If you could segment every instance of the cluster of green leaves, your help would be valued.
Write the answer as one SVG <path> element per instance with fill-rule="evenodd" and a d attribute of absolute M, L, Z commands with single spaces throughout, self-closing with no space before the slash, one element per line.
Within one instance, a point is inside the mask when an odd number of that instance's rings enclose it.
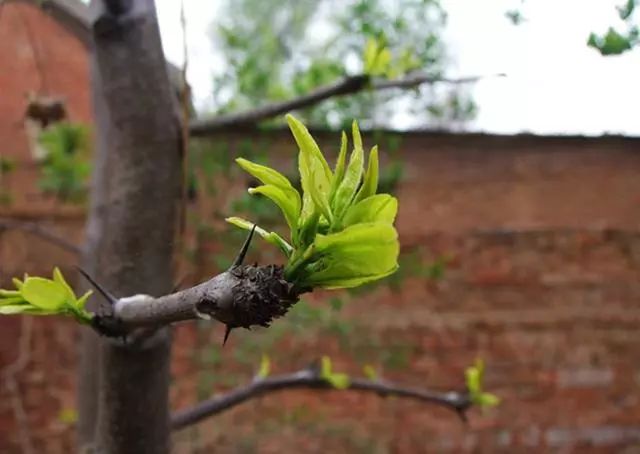
<path fill-rule="evenodd" d="M 86 194 L 86 182 L 90 172 L 89 155 L 89 134 L 87 128 L 83 125 L 64 122 L 52 126 L 43 131 L 39 138 L 39 142 L 46 151 L 46 155 L 42 165 L 42 176 L 39 182 L 40 187 L 45 193 L 49 193 L 66 202 L 79 202 L 83 200 Z"/>
<path fill-rule="evenodd" d="M 216 74 L 214 99 L 218 112 L 242 111 L 268 101 L 279 101 L 303 95 L 317 87 L 331 83 L 349 74 L 368 74 L 378 77 L 395 78 L 415 69 L 434 77 L 441 76 L 446 66 L 445 47 L 441 37 L 446 21 L 446 14 L 438 0 L 400 0 L 393 2 L 381 0 L 282 0 L 225 0 L 213 30 L 214 43 L 226 61 L 223 71 Z M 351 118 L 359 118 L 364 125 L 385 119 L 398 110 L 398 92 L 365 91 L 353 96 L 335 98 L 299 113 L 305 122 L 316 125 L 346 126 Z M 449 108 L 443 100 L 456 91 L 443 90 L 436 92 L 427 89 L 406 93 L 406 103 L 420 115 L 432 117 Z"/>
<path fill-rule="evenodd" d="M 603 56 L 618 55 L 630 50 L 640 43 L 640 30 L 637 25 L 633 23 L 633 15 L 635 8 L 638 4 L 638 0 L 628 0 L 622 5 L 617 7 L 618 15 L 622 21 L 626 24 L 627 30 L 621 32 L 610 26 L 608 30 L 605 34 L 599 35 L 595 33 L 591 33 L 587 42 L 588 46 L 592 47 L 599 51 Z"/>
<path fill-rule="evenodd" d="M 299 148 L 299 170 L 303 192 L 302 196 L 282 174 L 273 169 L 240 158 L 236 161 L 243 169 L 262 182 L 262 186 L 248 189 L 251 194 L 261 194 L 272 200 L 281 210 L 290 230 L 290 243 L 279 235 L 256 226 L 256 232 L 269 242 L 278 246 L 288 258 L 284 276 L 299 287 L 350 288 L 388 276 L 396 270 L 399 247 L 396 230 L 393 225 L 397 211 L 397 199 L 388 194 L 377 194 L 379 168 L 377 147 L 372 148 L 365 171 L 362 139 L 356 122 L 352 124 L 353 150 L 347 163 L 348 138 L 343 131 L 340 152 L 333 172 L 330 168 L 318 145 L 303 124 L 289 114 L 287 120 Z M 227 218 L 230 223 L 249 230 L 255 224 L 240 218 Z"/>
<path fill-rule="evenodd" d="M 78 298 L 63 276 L 58 268 L 54 268 L 52 280 L 39 277 L 30 277 L 26 275 L 22 281 L 16 278 L 12 279 L 16 290 L 0 289 L 0 314 L 7 315 L 17 314 L 40 315 L 66 315 L 71 316 L 81 323 L 89 323 L 93 315 L 85 310 L 85 304 L 92 292 L 90 291 Z"/>
<path fill-rule="evenodd" d="M 472 403 L 484 409 L 496 406 L 500 403 L 500 399 L 492 393 L 484 392 L 483 385 L 485 366 L 482 360 L 478 359 L 473 366 L 468 367 L 465 371 L 466 386 Z"/>

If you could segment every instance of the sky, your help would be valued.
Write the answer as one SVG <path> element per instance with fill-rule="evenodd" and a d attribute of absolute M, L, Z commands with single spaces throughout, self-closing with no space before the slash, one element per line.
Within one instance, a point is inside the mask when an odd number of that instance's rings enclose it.
<path fill-rule="evenodd" d="M 605 32 L 610 25 L 623 27 L 615 8 L 622 0 L 527 0 L 521 8 L 526 21 L 515 27 L 504 15 L 505 11 L 521 5 L 520 0 L 440 0 L 448 13 L 448 24 L 444 38 L 451 58 L 450 76 L 457 77 L 505 73 L 507 77 L 488 77 L 474 84 L 472 92 L 479 109 L 476 119 L 468 124 L 467 130 L 508 134 L 523 132 L 542 134 L 582 134 L 586 135 L 619 134 L 640 136 L 640 48 L 619 56 L 603 57 L 585 44 L 590 32 Z M 185 0 L 189 60 L 188 79 L 193 88 L 197 106 L 204 109 L 211 105 L 212 71 L 225 62 L 211 47 L 210 25 L 216 16 L 218 1 Z M 180 2 L 176 0 L 156 0 L 164 49 L 168 59 L 180 66 L 183 61 L 183 47 L 180 20 Z M 399 120 L 405 128 L 427 127 L 408 117 Z"/>

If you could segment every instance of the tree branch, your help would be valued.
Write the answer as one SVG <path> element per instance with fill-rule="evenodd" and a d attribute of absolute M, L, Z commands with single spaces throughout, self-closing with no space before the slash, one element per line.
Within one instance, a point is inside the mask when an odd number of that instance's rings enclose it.
<path fill-rule="evenodd" d="M 297 372 L 265 378 L 259 378 L 248 384 L 237 388 L 229 392 L 204 401 L 190 408 L 172 414 L 171 425 L 172 430 L 178 430 L 197 423 L 209 417 L 220 413 L 247 401 L 273 392 L 294 389 L 336 390 L 325 378 L 320 375 L 318 368 L 312 367 Z M 382 381 L 377 381 L 361 378 L 351 378 L 345 391 L 371 392 L 382 397 L 393 396 L 402 397 L 440 406 L 454 411 L 464 420 L 466 411 L 472 406 L 468 393 L 452 391 L 448 392 L 441 392 L 403 386 Z"/>
<path fill-rule="evenodd" d="M 155 298 L 148 295 L 138 295 L 117 299 L 113 305 L 111 313 L 107 315 L 95 315 L 93 319 L 93 327 L 101 334 L 112 337 L 121 337 L 130 334 L 134 329 L 144 327 L 159 327 L 177 322 L 195 319 L 215 319 L 227 325 L 228 329 L 240 327 L 249 328 L 254 325 L 268 327 L 273 320 L 285 314 L 291 306 L 297 302 L 299 295 L 309 289 L 298 289 L 284 279 L 284 270 L 282 266 L 270 265 L 263 266 L 237 265 L 205 282 L 187 289 Z M 102 291 L 101 286 L 94 282 L 95 287 Z"/>
<path fill-rule="evenodd" d="M 475 82 L 487 76 L 475 76 L 456 79 L 435 77 L 419 73 L 415 73 L 399 79 L 377 81 L 364 74 L 346 77 L 334 83 L 316 89 L 309 93 L 290 100 L 272 103 L 255 109 L 239 113 L 219 116 L 190 122 L 189 127 L 192 136 L 205 136 L 229 127 L 251 126 L 263 121 L 291 111 L 313 106 L 330 98 L 354 94 L 366 89 L 375 90 L 383 90 L 395 88 L 406 89 L 414 88 L 422 84 L 446 83 L 451 84 L 458 84 Z M 502 73 L 495 76 L 503 76 Z"/>
<path fill-rule="evenodd" d="M 81 248 L 75 244 L 56 234 L 44 227 L 36 223 L 16 221 L 8 219 L 0 219 L 0 231 L 5 230 L 19 230 L 33 235 L 43 239 L 46 241 L 56 245 L 74 254 L 80 254 Z"/>
<path fill-rule="evenodd" d="M 332 97 L 356 93 L 364 89 L 369 81 L 369 76 L 364 75 L 346 77 L 338 82 L 322 87 L 292 100 L 272 103 L 249 111 L 233 114 L 217 116 L 210 119 L 196 120 L 191 122 L 189 128 L 192 136 L 204 136 L 231 126 L 236 127 L 253 125 L 262 121 L 294 110 L 312 106 Z"/>

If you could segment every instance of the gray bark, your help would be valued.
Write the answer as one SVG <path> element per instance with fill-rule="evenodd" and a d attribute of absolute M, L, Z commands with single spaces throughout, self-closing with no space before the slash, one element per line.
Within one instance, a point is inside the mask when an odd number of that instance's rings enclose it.
<path fill-rule="evenodd" d="M 97 125 L 94 132 L 94 149 L 93 170 L 90 195 L 91 204 L 85 231 L 85 243 L 81 262 L 84 269 L 94 276 L 101 267 L 99 262 L 100 252 L 103 248 L 101 243 L 105 221 L 106 205 L 108 201 L 108 182 L 109 178 L 108 159 L 109 150 L 108 119 L 107 108 L 100 89 L 101 84 L 99 71 L 96 64 L 95 58 L 91 59 L 91 86 L 94 115 Z M 81 447 L 94 444 L 98 410 L 99 372 L 100 362 L 99 357 L 101 348 L 97 334 L 93 331 L 82 328 L 80 352 L 80 361 L 78 373 L 78 408 L 79 412 L 78 431 L 78 443 Z M 97 311 L 96 298 L 90 298 L 87 304 L 89 310 Z M 88 284 L 83 279 L 85 290 Z"/>
<path fill-rule="evenodd" d="M 159 296 L 170 291 L 172 279 L 172 256 L 181 178 L 181 147 L 180 130 L 161 45 L 154 3 L 150 0 L 134 0 L 127 12 L 114 17 L 100 0 L 92 0 L 95 75 L 93 83 L 97 132 L 96 163 L 92 205 L 88 227 L 87 270 L 99 279 L 113 294 L 120 296 L 142 293 Z M 92 396 L 80 396 L 81 427 L 97 427 L 94 442 L 100 453 L 164 453 L 169 451 L 168 381 L 170 337 L 166 327 L 149 337 L 125 344 L 114 340 L 101 340 L 98 371 L 97 426 L 93 423 Z M 95 380 L 92 386 L 85 386 L 80 392 L 87 393 L 96 388 Z M 91 361 L 85 361 L 84 367 L 91 366 Z"/>

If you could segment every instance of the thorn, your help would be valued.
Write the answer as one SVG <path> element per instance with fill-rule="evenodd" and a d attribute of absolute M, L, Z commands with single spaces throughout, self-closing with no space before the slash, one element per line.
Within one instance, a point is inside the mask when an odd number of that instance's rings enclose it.
<path fill-rule="evenodd" d="M 233 263 L 231 268 L 239 267 L 238 266 L 242 265 L 246 255 L 252 239 L 254 232 L 256 228 L 256 224 L 253 224 L 253 226 L 240 251 L 237 257 Z"/>
<path fill-rule="evenodd" d="M 76 266 L 76 268 L 95 288 L 113 307 L 119 299 L 116 298 L 105 289 L 92 278 L 86 271 L 81 268 Z"/>
<path fill-rule="evenodd" d="M 462 422 L 464 424 L 468 426 L 469 422 L 467 415 L 467 408 L 463 408 L 457 407 L 455 410 L 457 414 Z"/>
<path fill-rule="evenodd" d="M 229 324 L 225 325 L 225 332 L 223 342 L 223 347 L 225 346 L 232 329 L 233 329 Z"/>

